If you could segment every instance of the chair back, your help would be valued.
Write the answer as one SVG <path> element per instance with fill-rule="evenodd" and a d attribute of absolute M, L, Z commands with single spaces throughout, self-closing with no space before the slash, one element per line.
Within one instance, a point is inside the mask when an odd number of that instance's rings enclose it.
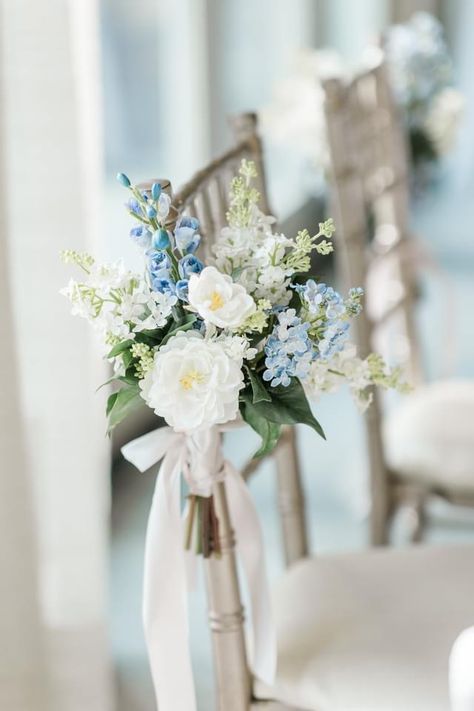
<path fill-rule="evenodd" d="M 331 167 L 331 186 L 332 210 L 336 220 L 336 238 L 338 245 L 338 255 L 345 284 L 363 286 L 366 292 L 366 307 L 354 324 L 360 355 L 365 356 L 373 350 L 383 353 L 386 358 L 405 365 L 411 382 L 421 381 L 420 353 L 416 331 L 414 310 L 416 295 L 414 260 L 415 253 L 409 227 L 409 180 L 407 151 L 402 126 L 390 90 L 386 68 L 381 51 L 373 65 L 347 83 L 335 78 L 324 82 L 326 119 Z M 381 428 L 382 416 L 379 394 L 375 393 L 373 403 L 366 416 L 371 496 L 371 540 L 374 545 L 385 544 L 388 538 L 387 523 L 394 503 L 391 499 L 388 470 L 385 462 Z"/>
<path fill-rule="evenodd" d="M 358 342 L 362 353 L 366 354 L 375 348 L 389 359 L 406 366 L 411 382 L 417 383 L 422 380 L 420 350 L 415 322 L 415 309 L 417 289 L 415 264 L 416 247 L 409 228 L 409 174 L 407 150 L 402 124 L 392 96 L 381 50 L 371 67 L 358 75 L 348 84 L 334 78 L 325 82 L 327 124 L 332 176 L 332 192 L 344 278 L 349 283 L 365 286 L 367 308 L 356 324 Z"/>

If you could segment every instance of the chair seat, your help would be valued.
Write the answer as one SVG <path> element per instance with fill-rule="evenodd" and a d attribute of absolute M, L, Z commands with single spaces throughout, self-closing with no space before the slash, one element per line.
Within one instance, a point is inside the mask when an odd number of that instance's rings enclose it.
<path fill-rule="evenodd" d="M 418 546 L 409 549 L 381 550 L 303 560 L 292 567 L 283 577 L 274 594 L 278 642 L 278 669 L 275 685 L 270 689 L 259 681 L 255 682 L 255 696 L 260 699 L 275 699 L 293 708 L 315 711 L 449 711 L 448 688 L 448 661 L 451 648 L 460 632 L 474 622 L 474 546 L 427 547 Z"/>
<path fill-rule="evenodd" d="M 466 380 L 446 380 L 424 386 L 404 398 L 388 417 L 384 427 L 387 463 L 392 471 L 403 479 L 438 487 L 442 491 L 465 494 L 474 496 L 474 381 Z"/>

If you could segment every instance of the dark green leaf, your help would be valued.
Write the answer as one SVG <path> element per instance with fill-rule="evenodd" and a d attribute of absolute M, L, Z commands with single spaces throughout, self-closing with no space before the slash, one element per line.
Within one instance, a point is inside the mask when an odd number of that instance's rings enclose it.
<path fill-rule="evenodd" d="M 248 374 L 252 391 L 252 400 L 254 404 L 262 401 L 271 402 L 272 399 L 271 396 L 266 389 L 261 379 L 257 373 L 250 369 L 250 367 L 246 366 L 246 371 Z"/>
<path fill-rule="evenodd" d="M 124 351 L 129 349 L 134 341 L 129 339 L 119 343 L 114 346 L 108 354 L 106 358 L 112 358 L 119 355 Z"/>
<path fill-rule="evenodd" d="M 295 424 L 300 423 L 305 424 L 311 427 L 322 437 L 326 439 L 323 429 L 312 413 L 312 412 L 301 384 L 295 377 L 288 387 L 282 387 L 272 388 L 272 402 L 259 402 L 254 405 L 262 417 L 266 417 L 270 421 L 280 424 Z"/>
<path fill-rule="evenodd" d="M 125 387 L 113 394 L 116 396 L 112 403 L 111 407 L 108 413 L 109 419 L 109 424 L 108 431 L 110 431 L 132 412 L 144 404 L 144 402 L 140 395 L 140 388 L 136 385 Z"/>
<path fill-rule="evenodd" d="M 250 395 L 244 395 L 244 400 L 241 404 L 241 411 L 243 419 L 259 434 L 262 440 L 262 444 L 258 450 L 253 456 L 260 457 L 265 455 L 272 451 L 276 444 L 279 438 L 281 429 L 280 425 L 270 421 L 261 415 L 253 403 Z"/>

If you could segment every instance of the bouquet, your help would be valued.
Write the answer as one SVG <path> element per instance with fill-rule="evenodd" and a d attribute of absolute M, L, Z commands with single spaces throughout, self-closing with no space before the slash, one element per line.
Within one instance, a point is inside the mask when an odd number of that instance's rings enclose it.
<path fill-rule="evenodd" d="M 437 161 L 453 147 L 464 105 L 463 95 L 453 86 L 453 66 L 445 40 L 441 23 L 431 13 L 419 12 L 414 15 L 408 23 L 391 26 L 386 35 L 385 46 L 392 86 L 397 103 L 400 107 L 405 121 L 409 138 L 412 160 L 416 170 Z"/>
<path fill-rule="evenodd" d="M 378 355 L 359 360 L 349 340 L 350 321 L 361 312 L 362 288 L 353 287 L 345 297 L 310 274 L 312 252 L 325 256 L 332 251 L 333 219 L 321 223 L 315 234 L 303 229 L 293 239 L 273 230 L 274 218 L 265 215 L 258 209 L 259 195 L 253 184 L 257 174 L 253 163 L 242 160 L 239 175 L 232 181 L 227 225 L 215 239 L 212 259 L 206 264 L 199 257 L 201 237 L 197 218 L 181 216 L 173 226 L 171 198 L 156 182 L 149 190 L 138 190 L 123 173 L 117 178 L 131 193 L 126 206 L 135 223 L 129 235 L 143 253 L 144 273 L 131 272 L 120 262 L 107 265 L 97 264 L 91 255 L 65 251 L 62 258 L 77 265 L 85 275 L 81 281 L 71 280 L 63 292 L 72 303 L 72 313 L 86 318 L 99 334 L 114 372 L 109 382 L 117 386 L 107 401 L 109 432 L 144 402 L 176 432 L 192 434 L 206 431 L 241 418 L 261 436 L 261 445 L 255 456 L 267 455 L 277 443 L 283 426 L 304 423 L 325 437 L 308 401 L 346 381 L 363 409 L 370 403 L 370 385 L 404 388 L 398 369 L 389 370 Z M 203 551 L 208 556 L 213 550 L 206 543 Z M 212 507 L 208 514 L 214 526 Z M 190 515 L 190 531 L 195 517 Z"/>
<path fill-rule="evenodd" d="M 255 510 L 242 477 L 221 455 L 219 432 L 240 420 L 247 423 L 262 437 L 257 457 L 267 454 L 276 446 L 283 426 L 304 423 L 325 437 L 307 399 L 347 381 L 363 408 L 370 402 L 369 387 L 374 384 L 404 388 L 398 369 L 391 372 L 377 355 L 361 361 L 348 341 L 350 320 L 361 312 L 362 288 L 352 288 L 345 297 L 310 274 L 312 252 L 325 256 L 332 251 L 333 220 L 322 222 L 314 235 L 304 229 L 291 239 L 272 229 L 275 221 L 258 210 L 259 195 L 253 184 L 256 174 L 254 163 L 242 161 L 239 175 L 232 182 L 227 225 L 215 239 L 212 258 L 205 264 L 200 257 L 201 230 L 195 217 L 175 216 L 170 197 L 156 182 L 147 190 L 139 189 L 122 173 L 117 178 L 131 193 L 126 207 L 135 221 L 129 235 L 143 254 L 143 272 L 134 274 L 121 263 L 98 265 L 90 255 L 67 250 L 64 259 L 77 265 L 84 274 L 82 281 L 72 280 L 63 292 L 71 302 L 73 313 L 85 317 L 98 332 L 113 370 L 114 391 L 107 400 L 109 431 L 145 402 L 167 425 L 143 436 L 123 447 L 123 455 L 143 472 L 162 458 L 147 529 L 144 586 L 144 626 L 158 706 L 164 711 L 180 708 L 195 709 L 194 689 L 189 656 L 185 550 L 192 549 L 206 558 L 221 556 L 226 524 L 220 521 L 214 486 L 225 478 L 228 506 L 249 590 L 254 646 L 251 666 L 255 675 L 271 685 L 276 669 L 276 641 L 263 556 L 263 540 Z M 182 476 L 188 486 L 188 504 L 182 517 L 181 490 Z"/>

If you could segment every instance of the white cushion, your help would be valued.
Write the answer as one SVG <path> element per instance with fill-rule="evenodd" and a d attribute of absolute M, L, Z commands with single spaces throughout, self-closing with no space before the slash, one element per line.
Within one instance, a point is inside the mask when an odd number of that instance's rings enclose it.
<path fill-rule="evenodd" d="M 362 553 L 308 559 L 293 566 L 283 577 L 274 594 L 278 642 L 278 670 L 275 684 L 271 689 L 258 681 L 254 682 L 256 698 L 273 698 L 294 707 L 316 711 L 449 711 L 448 662 L 452 645 L 461 631 L 474 622 L 474 546 L 430 547 L 418 546 L 400 550 L 374 550 Z"/>
<path fill-rule="evenodd" d="M 405 479 L 434 484 L 448 491 L 474 493 L 474 381 L 466 380 L 447 380 L 427 385 L 406 396 L 387 418 L 384 429 L 387 463 L 393 472 Z"/>

